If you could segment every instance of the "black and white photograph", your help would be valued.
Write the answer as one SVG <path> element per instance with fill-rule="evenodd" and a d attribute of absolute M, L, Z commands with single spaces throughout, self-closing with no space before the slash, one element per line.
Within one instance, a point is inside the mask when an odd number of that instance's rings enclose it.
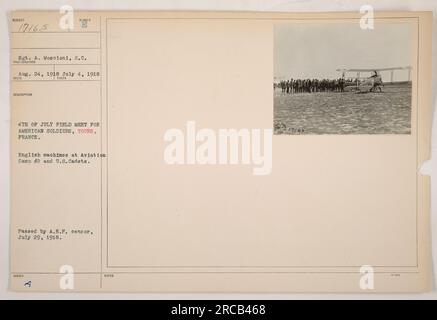
<path fill-rule="evenodd" d="M 274 133 L 287 135 L 308 134 L 312 135 L 331 134 L 411 134 L 412 84 L 414 67 L 412 59 L 412 41 L 413 37 L 411 25 L 407 23 L 375 23 L 373 29 L 361 29 L 358 19 L 356 23 L 342 24 L 335 23 L 317 24 L 276 24 L 274 28 Z"/>
<path fill-rule="evenodd" d="M 0 241 L 0 301 L 10 300 L 15 315 L 55 314 L 45 304 L 41 310 L 16 308 L 20 300 L 109 300 L 111 305 L 99 303 L 99 316 L 120 300 L 143 300 L 139 310 L 148 319 L 280 319 L 297 311 L 330 313 L 337 315 L 341 300 L 355 304 L 355 310 L 343 312 L 353 319 L 358 311 L 373 320 L 373 315 L 357 305 L 370 300 L 437 300 L 437 62 L 437 0 L 277 0 L 273 1 L 161 0 L 157 1 L 137 0 L 111 1 L 91 0 L 0 0 L 0 66 Z M 76 307 L 71 313 L 77 318 L 90 314 Z M 391 306 L 386 315 L 411 311 Z"/>

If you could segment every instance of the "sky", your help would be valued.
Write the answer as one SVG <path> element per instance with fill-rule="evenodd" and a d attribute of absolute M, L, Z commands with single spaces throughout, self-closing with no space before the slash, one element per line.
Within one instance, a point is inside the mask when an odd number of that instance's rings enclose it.
<path fill-rule="evenodd" d="M 306 24 L 300 23 L 298 24 L 276 24 L 274 30 L 274 73 L 275 79 L 304 78 L 338 78 L 342 74 L 335 69 L 346 68 L 376 68 L 414 66 L 412 60 L 412 44 L 413 38 L 411 25 L 407 23 L 375 23 L 373 30 L 362 30 L 358 23 L 352 23 Z M 408 80 L 408 71 L 395 71 L 394 81 Z M 382 72 L 383 81 L 390 80 L 390 72 Z M 355 76 L 356 72 L 349 75 Z"/>

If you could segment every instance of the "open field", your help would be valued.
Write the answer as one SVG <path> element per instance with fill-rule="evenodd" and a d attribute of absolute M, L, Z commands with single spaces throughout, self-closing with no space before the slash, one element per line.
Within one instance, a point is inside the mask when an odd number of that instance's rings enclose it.
<path fill-rule="evenodd" d="M 410 134 L 412 83 L 401 83 L 399 84 L 385 84 L 382 93 L 328 92 L 288 94 L 282 93 L 280 88 L 275 90 L 274 97 L 274 116 L 275 134 Z"/>

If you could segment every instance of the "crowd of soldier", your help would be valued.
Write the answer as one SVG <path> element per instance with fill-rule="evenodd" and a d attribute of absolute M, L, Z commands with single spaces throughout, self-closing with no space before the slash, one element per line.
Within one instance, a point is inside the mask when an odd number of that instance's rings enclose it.
<path fill-rule="evenodd" d="M 289 93 L 287 94 L 298 93 L 303 93 L 326 92 L 330 91 L 339 92 L 343 92 L 346 86 L 355 84 L 356 82 L 352 80 L 347 80 L 343 78 L 339 78 L 337 79 L 297 79 L 283 80 L 276 84 L 276 87 L 279 87 L 283 93 Z"/>

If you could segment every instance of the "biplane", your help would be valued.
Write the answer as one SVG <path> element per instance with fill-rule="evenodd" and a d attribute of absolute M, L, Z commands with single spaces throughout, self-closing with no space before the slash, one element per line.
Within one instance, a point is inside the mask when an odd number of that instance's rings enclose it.
<path fill-rule="evenodd" d="M 345 91 L 370 92 L 382 92 L 382 88 L 384 84 L 382 80 L 381 72 L 390 72 L 390 83 L 394 83 L 394 72 L 397 70 L 406 70 L 408 73 L 408 83 L 411 79 L 411 66 L 407 66 L 403 67 L 378 68 L 370 69 L 337 69 L 336 71 L 341 72 L 341 77 L 345 80 L 347 73 L 356 73 L 356 77 L 352 80 L 349 80 L 345 88 Z M 371 75 L 362 77 L 362 73 L 367 73 Z"/>

